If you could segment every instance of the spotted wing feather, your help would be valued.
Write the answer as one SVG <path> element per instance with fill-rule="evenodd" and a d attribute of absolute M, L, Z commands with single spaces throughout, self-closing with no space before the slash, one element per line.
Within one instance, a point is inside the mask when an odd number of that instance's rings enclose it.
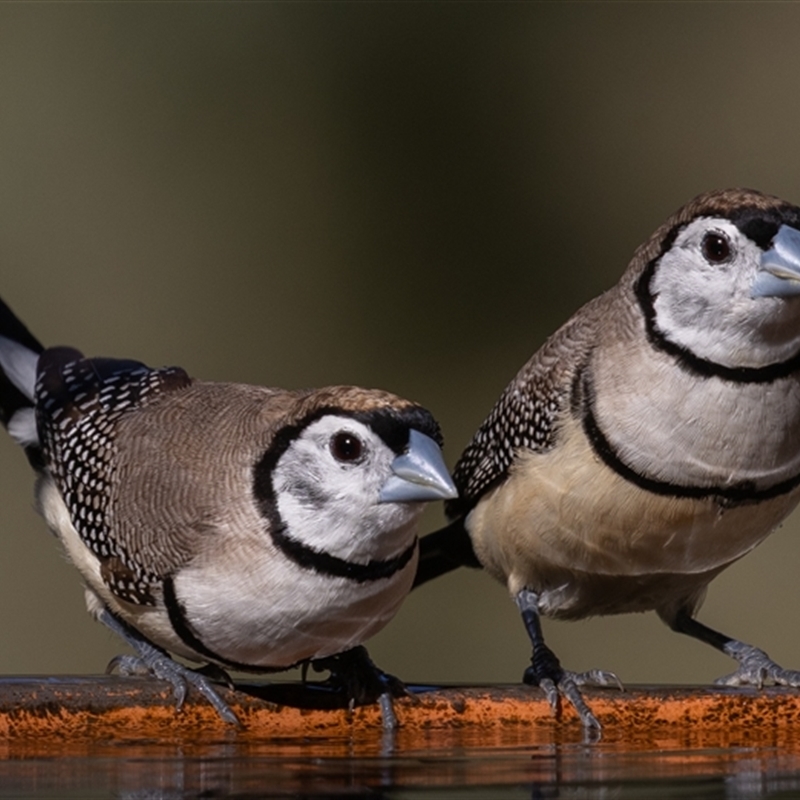
<path fill-rule="evenodd" d="M 73 525 L 85 544 L 100 561 L 102 574 L 112 591 L 123 600 L 139 604 L 153 604 L 151 587 L 159 578 L 148 572 L 129 550 L 113 535 L 114 511 L 110 501 L 117 465 L 115 457 L 117 429 L 121 419 L 164 393 L 188 386 L 192 380 L 179 368 L 151 369 L 136 361 L 105 359 L 85 359 L 78 351 L 67 348 L 52 348 L 44 352 L 39 361 L 36 392 L 37 425 L 47 467 L 68 509 Z"/>
<path fill-rule="evenodd" d="M 557 443 L 560 419 L 571 411 L 574 379 L 581 366 L 586 363 L 595 344 L 599 323 L 608 312 L 611 296 L 608 292 L 585 305 L 567 323 L 554 333 L 523 367 L 507 387 L 462 454 L 454 469 L 453 478 L 460 496 L 445 507 L 450 520 L 464 516 L 474 507 L 483 495 L 505 479 L 519 451 L 547 452 Z"/>

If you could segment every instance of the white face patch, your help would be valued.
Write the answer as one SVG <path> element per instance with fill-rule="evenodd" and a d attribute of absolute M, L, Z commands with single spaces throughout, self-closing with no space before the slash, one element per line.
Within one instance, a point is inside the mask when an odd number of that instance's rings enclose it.
<path fill-rule="evenodd" d="M 369 426 L 349 417 L 329 414 L 307 426 L 280 457 L 273 472 L 273 485 L 278 511 L 291 537 L 309 547 L 343 559 L 365 563 L 373 559 L 394 556 L 413 540 L 413 524 L 423 509 L 420 503 L 379 503 L 380 489 L 391 474 L 391 465 L 396 455 Z"/>
<path fill-rule="evenodd" d="M 791 298 L 752 297 L 752 287 L 758 273 L 763 251 L 731 222 L 722 218 L 702 217 L 691 222 L 679 233 L 672 246 L 659 260 L 650 285 L 657 329 L 665 338 L 696 356 L 727 367 L 760 367 L 786 360 L 800 351 L 800 303 Z"/>

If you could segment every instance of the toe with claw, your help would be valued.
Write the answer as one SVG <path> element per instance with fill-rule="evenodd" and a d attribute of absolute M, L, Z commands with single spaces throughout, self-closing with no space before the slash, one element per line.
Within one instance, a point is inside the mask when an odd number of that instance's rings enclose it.
<path fill-rule="evenodd" d="M 515 599 L 530 639 L 533 650 L 531 665 L 526 671 L 523 677 L 523 682 L 529 685 L 540 686 L 545 693 L 554 713 L 558 713 L 560 697 L 564 697 L 575 708 L 585 730 L 601 731 L 601 725 L 582 697 L 579 686 L 598 686 L 603 687 L 614 686 L 622 690 L 622 684 L 614 673 L 601 670 L 593 670 L 582 673 L 575 673 L 564 670 L 555 654 L 545 643 L 542 631 L 539 609 L 539 596 L 533 591 L 526 588 L 516 594 Z"/>
<path fill-rule="evenodd" d="M 560 698 L 565 698 L 576 710 L 583 726 L 588 729 L 601 730 L 601 725 L 584 700 L 579 687 L 590 686 L 623 688 L 619 678 L 613 673 L 601 670 L 593 670 L 581 673 L 575 673 L 563 669 L 554 653 L 545 645 L 541 644 L 536 650 L 531 660 L 531 665 L 526 671 L 523 677 L 523 682 L 529 685 L 541 687 L 545 693 L 554 714 L 558 713 Z"/>
<path fill-rule="evenodd" d="M 184 704 L 190 685 L 199 692 L 215 709 L 225 723 L 240 727 L 241 723 L 225 701 L 219 696 L 210 679 L 201 673 L 184 666 L 173 660 L 167 655 L 156 651 L 151 655 L 141 655 L 137 656 L 125 655 L 115 657 L 108 665 L 106 672 L 127 676 L 138 676 L 149 675 L 169 683 L 172 687 L 176 710 L 180 710 Z"/>
<path fill-rule="evenodd" d="M 714 684 L 729 686 L 755 686 L 760 688 L 767 684 L 772 684 L 791 687 L 800 687 L 800 671 L 784 669 L 772 660 L 763 650 L 739 641 L 733 640 L 725 645 L 724 651 L 739 662 L 739 667 L 735 672 L 716 680 Z"/>
<path fill-rule="evenodd" d="M 319 672 L 327 670 L 331 673 L 327 683 L 342 692 L 351 705 L 364 705 L 378 702 L 381 710 L 384 730 L 395 730 L 398 725 L 391 700 L 408 695 L 405 685 L 396 677 L 383 672 L 374 664 L 363 646 L 359 646 L 343 653 L 311 662 L 313 669 Z"/>
<path fill-rule="evenodd" d="M 155 646 L 108 610 L 104 610 L 97 616 L 100 621 L 126 641 L 136 652 L 137 656 L 125 655 L 115 657 L 109 664 L 107 672 L 113 671 L 123 675 L 138 675 L 149 674 L 172 685 L 176 706 L 179 711 L 186 698 L 188 686 L 192 686 L 212 705 L 219 715 L 227 723 L 240 728 L 241 723 L 229 706 L 219 695 L 208 677 L 173 660 L 166 652 Z"/>

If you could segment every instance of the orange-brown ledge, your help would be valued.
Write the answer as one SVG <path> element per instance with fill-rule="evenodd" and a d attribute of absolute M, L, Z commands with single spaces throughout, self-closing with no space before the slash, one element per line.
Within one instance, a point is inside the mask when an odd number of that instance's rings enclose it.
<path fill-rule="evenodd" d="M 233 732 L 203 699 L 191 692 L 183 708 L 176 712 L 169 685 L 154 680 L 103 676 L 0 677 L 0 741 L 60 736 L 74 743 L 80 740 L 173 740 L 184 737 L 291 738 L 339 737 L 380 730 L 381 720 L 377 705 L 352 709 L 337 707 L 337 698 L 326 690 L 292 683 L 248 684 L 239 691 L 219 690 L 243 724 L 241 729 Z M 758 735 L 800 729 L 800 691 L 780 688 L 635 687 L 624 690 L 585 690 L 584 696 L 608 734 L 710 730 Z M 555 718 L 540 690 L 519 685 L 476 687 L 415 688 L 413 696 L 396 701 L 395 710 L 403 733 L 445 730 L 477 731 L 490 735 L 493 731 L 547 726 L 574 731 L 581 729 L 575 713 L 566 703 Z"/>

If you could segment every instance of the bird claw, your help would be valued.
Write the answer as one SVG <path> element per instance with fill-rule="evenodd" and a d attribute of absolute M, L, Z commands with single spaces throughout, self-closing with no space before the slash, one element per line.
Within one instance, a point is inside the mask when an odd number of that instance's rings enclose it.
<path fill-rule="evenodd" d="M 189 684 L 202 694 L 225 722 L 237 727 L 241 727 L 241 723 L 231 709 L 218 695 L 207 677 L 175 661 L 164 651 L 157 647 L 107 609 L 102 608 L 97 615 L 97 619 L 124 640 L 137 652 L 137 656 L 127 655 L 116 656 L 109 664 L 106 673 L 117 672 L 122 675 L 135 676 L 149 675 L 168 682 L 172 686 L 177 710 L 181 710 L 186 698 Z"/>
<path fill-rule="evenodd" d="M 180 710 L 183 706 L 188 692 L 188 685 L 192 686 L 210 703 L 225 722 L 241 728 L 239 719 L 211 685 L 209 679 L 195 671 L 178 663 L 165 654 L 160 653 L 153 648 L 155 652 L 140 656 L 122 655 L 113 658 L 106 669 L 107 674 L 115 673 L 125 676 L 151 676 L 169 683 L 172 687 L 176 710 Z"/>
<path fill-rule="evenodd" d="M 589 673 L 578 674 L 565 671 L 557 682 L 550 678 L 542 678 L 538 683 L 539 687 L 543 690 L 554 715 L 558 714 L 561 697 L 565 698 L 573 707 L 577 713 L 584 728 L 588 729 L 601 730 L 601 725 L 586 703 L 580 691 L 579 686 L 591 684 L 585 679 Z M 598 685 L 609 685 L 605 683 Z"/>
<path fill-rule="evenodd" d="M 237 728 L 241 728 L 241 722 L 226 702 L 220 697 L 207 678 L 188 668 L 181 668 L 185 670 L 185 677 L 192 686 L 201 693 L 206 700 L 212 705 L 222 719 L 227 723 Z"/>
<path fill-rule="evenodd" d="M 624 686 L 616 674 L 605 670 L 594 669 L 581 673 L 570 673 L 574 681 L 577 686 L 589 686 L 605 688 L 610 687 L 618 688 L 620 691 L 624 691 Z"/>
<path fill-rule="evenodd" d="M 784 669 L 770 658 L 763 650 L 742 642 L 734 641 L 725 646 L 724 651 L 739 662 L 739 667 L 735 672 L 717 679 L 714 683 L 721 686 L 754 686 L 760 689 L 766 683 L 797 688 L 800 687 L 800 671 Z"/>
<path fill-rule="evenodd" d="M 549 678 L 543 678 L 538 683 L 538 685 L 543 691 L 554 715 L 557 713 L 559 705 L 559 689 L 555 681 Z"/>
<path fill-rule="evenodd" d="M 575 709 L 579 717 L 584 728 L 588 729 L 601 730 L 601 725 L 584 700 L 578 686 L 581 685 L 576 682 L 574 673 L 565 673 L 559 684 L 559 691 L 570 703 Z"/>
<path fill-rule="evenodd" d="M 125 677 L 152 677 L 152 672 L 141 657 L 125 654 L 121 654 L 112 658 L 105 670 L 106 675 L 119 675 Z"/>
<path fill-rule="evenodd" d="M 600 731 L 602 727 L 600 723 L 584 700 L 579 687 L 586 686 L 596 686 L 603 687 L 614 686 L 623 691 L 622 683 L 614 673 L 602 670 L 592 670 L 581 673 L 574 673 L 559 668 L 553 677 L 544 676 L 538 677 L 532 665 L 526 672 L 523 680 L 526 684 L 539 686 L 544 692 L 554 715 L 558 713 L 561 697 L 565 698 L 573 707 L 578 715 L 584 728 L 588 730 Z"/>
<path fill-rule="evenodd" d="M 396 730 L 399 725 L 393 707 L 393 698 L 406 696 L 408 692 L 404 684 L 398 678 L 382 671 L 374 664 L 363 646 L 358 646 L 337 655 L 313 660 L 310 664 L 315 671 L 329 670 L 330 674 L 328 682 L 345 694 L 351 706 L 378 702 L 381 712 L 383 729 L 388 732 Z"/>
<path fill-rule="evenodd" d="M 381 710 L 382 720 L 382 724 L 384 731 L 395 731 L 399 726 L 393 706 L 392 697 L 387 691 L 379 696 L 378 702 Z"/>

